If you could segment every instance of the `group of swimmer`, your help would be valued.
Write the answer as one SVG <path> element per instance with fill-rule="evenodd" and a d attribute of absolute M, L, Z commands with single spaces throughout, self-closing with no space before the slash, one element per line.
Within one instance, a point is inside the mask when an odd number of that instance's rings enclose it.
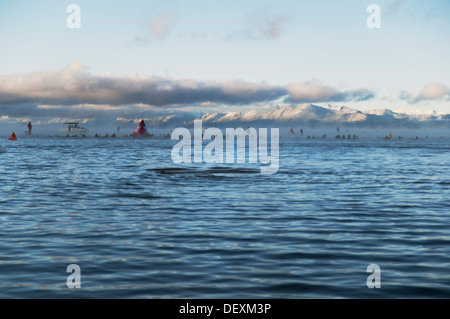
<path fill-rule="evenodd" d="M 335 137 L 335 139 L 349 140 L 351 139 L 355 140 L 360 138 L 355 134 L 348 134 L 348 129 L 346 129 L 346 134 L 339 134 L 341 129 L 337 126 L 336 130 L 338 134 Z M 97 138 L 117 138 L 116 132 L 111 135 L 107 134 L 102 136 L 96 133 L 94 137 Z M 323 134 L 321 137 L 313 135 L 307 135 L 306 138 L 309 139 L 326 139 L 328 134 Z M 68 134 L 64 137 L 69 138 L 77 138 L 79 137 L 84 138 L 88 137 L 83 133 L 79 134 L 81 135 L 76 134 L 72 135 Z M 32 124 L 30 121 L 27 125 L 28 129 L 29 130 L 24 133 L 31 136 L 32 130 Z M 162 135 L 162 139 L 170 139 L 172 134 L 167 133 Z M 17 140 L 17 135 L 13 132 L 9 139 L 12 140 Z M 392 133 L 387 134 L 384 139 L 389 140 L 393 138 Z M 150 138 L 155 137 L 155 135 L 147 132 L 144 136 Z M 127 134 L 120 137 L 137 137 L 136 133 L 129 135 Z M 295 134 L 294 128 L 290 128 L 289 134 Z M 300 135 L 304 136 L 304 131 L 302 127 L 299 131 Z M 121 132 L 120 131 L 120 126 L 117 127 L 117 133 Z M 398 139 L 403 139 L 403 136 L 398 136 Z M 415 139 L 417 140 L 420 138 L 416 135 Z"/>
<path fill-rule="evenodd" d="M 347 135 L 347 138 L 345 134 L 341 135 L 342 134 L 339 134 L 335 136 L 335 139 L 359 139 L 359 137 L 355 134 L 353 134 L 353 136 L 350 134 Z M 307 135 L 306 139 L 314 139 L 319 138 L 314 135 Z M 299 132 L 302 137 L 304 135 L 304 131 L 302 127 Z M 295 134 L 295 132 L 293 128 L 291 128 L 289 132 L 289 134 Z M 321 139 L 325 139 L 327 138 L 327 134 L 323 134 L 321 137 Z M 338 126 L 337 129 L 336 129 L 338 133 L 340 132 L 340 128 Z M 346 133 L 348 133 L 348 129 L 347 128 Z"/>
<path fill-rule="evenodd" d="M 119 136 L 114 133 L 110 135 L 107 132 L 105 135 L 101 135 L 97 133 L 93 136 L 96 138 L 114 138 L 119 137 L 130 138 L 134 138 L 138 136 L 132 134 L 130 135 L 126 134 L 122 136 Z M 82 137 L 80 138 L 85 138 L 89 137 L 85 134 L 83 134 L 77 135 L 79 134 L 72 135 L 68 134 L 64 137 L 69 138 L 77 138 Z M 169 138 L 172 136 L 169 134 L 164 134 L 161 136 L 165 139 Z M 150 134 L 146 134 L 145 137 L 151 138 L 156 136 L 154 134 L 148 133 Z"/>
<path fill-rule="evenodd" d="M 389 140 L 393 138 L 392 134 L 390 132 L 386 137 L 385 135 L 385 139 Z M 398 136 L 399 141 L 400 139 L 404 139 L 403 138 L 402 136 Z M 417 140 L 420 138 L 417 136 L 414 138 Z M 428 136 L 426 136 L 426 139 L 428 139 Z"/>
<path fill-rule="evenodd" d="M 339 134 L 340 132 L 340 128 L 338 127 L 337 126 L 336 130 L 338 134 L 335 137 L 335 139 L 341 139 L 343 140 L 348 139 L 346 140 L 352 139 L 354 140 L 359 139 L 358 135 L 354 134 L 353 135 L 349 134 L 348 133 L 348 129 L 346 129 L 346 134 Z M 387 140 L 393 139 L 393 137 L 392 133 L 390 133 L 384 137 Z M 314 135 L 310 136 L 311 135 L 307 135 L 306 139 L 314 139 L 319 138 Z M 295 134 L 294 128 L 290 128 L 289 134 Z M 304 136 L 304 131 L 302 127 L 299 131 L 301 136 Z M 320 138 L 325 139 L 327 138 L 327 134 L 323 134 Z M 399 136 L 398 137 L 399 141 L 405 137 Z M 417 136 L 415 136 L 415 140 L 417 140 L 420 138 Z M 426 136 L 426 139 L 428 139 L 428 136 Z"/>

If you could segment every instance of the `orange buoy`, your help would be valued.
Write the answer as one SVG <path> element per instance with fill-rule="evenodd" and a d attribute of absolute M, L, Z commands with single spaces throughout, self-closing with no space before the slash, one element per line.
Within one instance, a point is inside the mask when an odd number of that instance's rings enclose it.
<path fill-rule="evenodd" d="M 9 140 L 17 140 L 17 138 L 15 132 L 13 132 L 11 136 L 10 135 Z"/>

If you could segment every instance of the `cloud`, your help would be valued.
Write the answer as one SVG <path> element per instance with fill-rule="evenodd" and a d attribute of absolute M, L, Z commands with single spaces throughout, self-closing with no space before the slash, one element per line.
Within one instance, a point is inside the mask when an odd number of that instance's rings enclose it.
<path fill-rule="evenodd" d="M 265 25 L 262 25 L 261 32 L 261 34 L 265 35 L 266 37 L 273 38 L 279 38 L 283 30 L 283 28 L 286 22 L 286 18 L 279 16 L 281 17 L 277 17 L 272 20 L 268 21 Z"/>
<path fill-rule="evenodd" d="M 153 17 L 146 20 L 141 27 L 140 33 L 135 37 L 134 42 L 141 44 L 146 44 L 152 41 L 157 40 L 162 40 L 168 36 L 174 25 L 175 21 L 175 14 L 171 12 L 165 12 Z"/>
<path fill-rule="evenodd" d="M 270 39 L 277 39 L 281 37 L 285 28 L 286 23 L 288 22 L 288 18 L 283 15 L 274 15 L 264 11 L 259 10 L 245 18 L 244 21 L 240 27 L 230 33 L 227 38 L 244 38 L 253 40 Z"/>
<path fill-rule="evenodd" d="M 392 4 L 388 7 L 384 13 L 384 16 L 387 16 L 391 14 L 395 14 L 405 1 L 406 0 L 394 0 Z"/>
<path fill-rule="evenodd" d="M 300 83 L 294 83 L 287 86 L 290 101 L 303 103 L 322 102 L 329 102 L 362 101 L 370 99 L 374 97 L 374 93 L 366 89 L 362 88 L 351 91 L 339 91 L 336 89 L 331 87 L 309 82 L 304 82 Z"/>
<path fill-rule="evenodd" d="M 413 95 L 410 92 L 403 90 L 400 93 L 399 99 L 400 98 L 402 100 L 411 100 L 413 99 Z"/>
<path fill-rule="evenodd" d="M 165 77 L 148 76 L 136 74 L 128 75 L 93 75 L 79 62 L 74 62 L 66 68 L 60 71 L 48 71 L 16 75 L 0 76 L 0 105 L 13 105 L 33 103 L 37 105 L 63 105 L 102 104 L 116 106 L 139 103 L 161 107 L 167 106 L 197 104 L 206 102 L 238 105 L 271 100 L 286 94 L 285 88 L 261 83 L 251 83 L 243 81 L 201 81 L 177 79 Z"/>
<path fill-rule="evenodd" d="M 285 86 L 246 82 L 242 80 L 202 81 L 190 79 L 178 79 L 167 77 L 149 76 L 137 74 L 123 75 L 92 75 L 84 65 L 77 61 L 60 71 L 46 71 L 31 73 L 0 76 L 0 116 L 21 117 L 29 116 L 42 117 L 79 117 L 100 118 L 114 116 L 120 111 L 134 112 L 153 109 L 185 108 L 194 107 L 204 109 L 215 107 L 242 107 L 250 105 L 266 105 L 281 99 L 296 102 L 362 101 L 372 98 L 374 94 L 365 88 L 349 91 L 340 91 L 331 87 L 309 82 L 296 83 Z"/>
<path fill-rule="evenodd" d="M 150 21 L 149 22 L 149 30 L 150 34 L 151 34 L 159 39 L 161 39 L 165 37 L 168 33 L 172 27 L 174 22 L 174 14 L 170 13 L 167 13 L 160 15 L 154 19 Z"/>
<path fill-rule="evenodd" d="M 423 88 L 417 96 L 415 96 L 408 92 L 403 91 L 400 96 L 401 99 L 409 101 L 411 103 L 416 103 L 424 101 L 450 100 L 450 88 L 442 84 L 438 83 L 429 83 Z"/>
<path fill-rule="evenodd" d="M 425 86 L 422 90 L 417 98 L 419 100 L 434 100 L 442 98 L 445 96 L 450 94 L 450 89 L 441 84 L 437 83 L 430 83 Z"/>

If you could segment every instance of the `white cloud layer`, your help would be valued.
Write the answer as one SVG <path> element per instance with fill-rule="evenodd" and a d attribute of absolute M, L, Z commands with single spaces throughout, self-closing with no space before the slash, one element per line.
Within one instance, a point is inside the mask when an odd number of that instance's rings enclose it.
<path fill-rule="evenodd" d="M 354 100 L 358 101 L 367 100 L 374 97 L 373 93 L 366 89 L 362 88 L 351 91 L 338 91 L 337 89 L 327 86 L 325 86 L 308 82 L 304 82 L 302 83 L 294 83 L 287 86 L 287 89 L 290 96 L 290 100 L 296 102 L 317 102 L 340 101 L 345 101 Z"/>
<path fill-rule="evenodd" d="M 366 89 L 359 89 L 351 91 L 340 91 L 334 88 L 314 83 L 297 83 L 285 86 L 278 86 L 265 83 L 253 83 L 240 80 L 206 81 L 142 75 L 138 74 L 124 75 L 94 75 L 88 72 L 87 68 L 78 61 L 59 71 L 46 71 L 24 74 L 0 76 L 0 116 L 43 116 L 47 117 L 73 115 L 77 112 L 89 113 L 91 117 L 108 116 L 110 112 L 132 106 L 141 109 L 145 106 L 149 108 L 190 107 L 194 106 L 207 108 L 212 105 L 226 105 L 243 106 L 251 104 L 268 103 L 282 99 L 288 102 L 302 103 L 307 102 L 324 102 L 333 101 L 337 102 L 367 100 L 373 97 L 373 93 Z"/>
<path fill-rule="evenodd" d="M 450 88 L 440 83 L 433 83 L 429 83 L 421 90 L 419 94 L 416 95 L 405 91 L 401 92 L 400 98 L 407 101 L 411 103 L 415 103 L 427 101 L 440 101 L 445 100 L 450 101 Z"/>
<path fill-rule="evenodd" d="M 450 92 L 450 89 L 443 85 L 439 83 L 428 83 L 422 90 L 417 98 L 419 100 L 434 100 L 442 98 L 447 95 L 448 96 Z"/>

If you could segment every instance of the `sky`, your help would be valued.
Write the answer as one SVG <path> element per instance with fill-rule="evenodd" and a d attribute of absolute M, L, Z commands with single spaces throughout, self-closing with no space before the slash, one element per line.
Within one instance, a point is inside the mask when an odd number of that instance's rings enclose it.
<path fill-rule="evenodd" d="M 236 110 L 273 108 L 277 105 L 307 103 L 345 105 L 362 111 L 377 109 L 437 111 L 450 114 L 450 19 L 450 1 L 442 0 L 419 1 L 415 0 L 294 0 L 266 1 L 262 0 L 194 1 L 170 0 L 159 1 L 143 0 L 111 1 L 1 0 L 0 8 L 0 121 L 46 121 L 119 116 L 120 111 L 173 109 L 180 110 Z M 81 28 L 68 29 L 66 22 L 70 14 L 65 11 L 69 4 L 77 4 L 81 9 Z M 381 28 L 368 29 L 366 21 L 370 15 L 366 8 L 373 3 L 381 7 Z"/>

